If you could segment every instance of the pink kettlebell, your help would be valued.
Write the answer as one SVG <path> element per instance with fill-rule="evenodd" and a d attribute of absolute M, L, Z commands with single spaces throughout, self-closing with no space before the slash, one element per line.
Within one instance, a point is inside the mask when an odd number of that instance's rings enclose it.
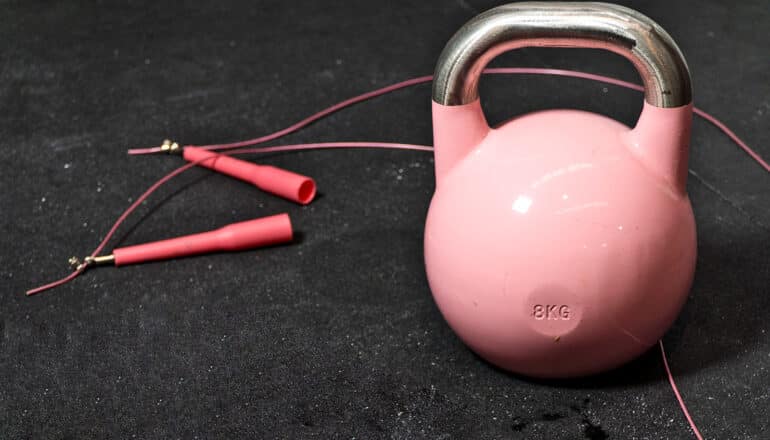
<path fill-rule="evenodd" d="M 524 2 L 494 8 L 472 19 L 449 41 L 439 60 L 433 85 L 433 117 L 437 187 L 428 212 L 425 234 L 426 273 L 436 302 L 449 325 L 470 348 L 497 366 L 523 375 L 556 378 L 590 375 L 616 367 L 647 351 L 669 328 L 685 303 L 693 278 L 696 253 L 696 234 L 692 208 L 685 189 L 692 110 L 690 77 L 685 60 L 670 36 L 656 23 L 632 9 L 604 3 Z M 601 115 L 575 110 L 549 110 L 519 116 L 497 127 L 489 128 L 481 108 L 477 88 L 481 70 L 499 53 L 526 46 L 600 48 L 626 56 L 638 70 L 645 88 L 645 106 L 634 129 Z"/>

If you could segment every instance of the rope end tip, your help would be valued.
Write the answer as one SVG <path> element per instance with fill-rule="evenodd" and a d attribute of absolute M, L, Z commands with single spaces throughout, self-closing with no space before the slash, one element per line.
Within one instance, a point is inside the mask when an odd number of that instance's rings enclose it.
<path fill-rule="evenodd" d="M 166 138 L 161 145 L 156 147 L 142 148 L 138 148 L 128 149 L 127 152 L 130 155 L 140 155 L 160 153 L 171 154 L 180 154 L 183 148 L 178 144 L 180 143 L 167 139 Z"/>

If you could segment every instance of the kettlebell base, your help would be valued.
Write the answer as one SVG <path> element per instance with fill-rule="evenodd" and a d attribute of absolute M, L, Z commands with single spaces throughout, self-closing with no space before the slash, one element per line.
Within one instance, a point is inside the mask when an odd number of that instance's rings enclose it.
<path fill-rule="evenodd" d="M 620 366 L 649 349 L 671 325 L 686 300 L 694 271 L 696 247 L 694 219 L 688 198 L 648 166 L 629 143 L 631 129 L 607 117 L 577 110 L 550 110 L 518 117 L 491 131 L 441 178 L 429 209 L 425 234 L 426 272 L 436 303 L 450 326 L 470 348 L 499 367 L 523 375 L 544 378 L 562 378 L 590 375 Z"/>

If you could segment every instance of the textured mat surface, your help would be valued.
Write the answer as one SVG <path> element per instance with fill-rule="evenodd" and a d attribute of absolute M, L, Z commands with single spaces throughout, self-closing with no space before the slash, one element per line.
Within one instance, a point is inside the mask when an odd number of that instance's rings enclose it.
<path fill-rule="evenodd" d="M 322 196 L 304 209 L 266 195 L 245 184 L 195 169 L 167 186 L 120 230 L 115 244 L 133 244 L 203 230 L 239 220 L 288 211 L 303 236 L 297 245 L 115 269 L 95 269 L 66 287 L 29 299 L 25 289 L 65 274 L 67 257 L 89 253 L 126 205 L 156 179 L 180 163 L 177 157 L 126 157 L 127 147 L 156 145 L 165 137 L 198 144 L 240 139 L 274 131 L 341 99 L 407 78 L 431 73 L 442 46 L 461 24 L 494 2 L 467 0 L 451 2 L 272 1 L 170 2 L 3 1 L 0 17 L 0 281 L 0 438 L 376 438 L 679 439 L 691 437 L 654 350 L 619 370 L 596 377 L 566 382 L 535 382 L 498 371 L 466 349 L 445 324 L 432 301 L 422 264 L 422 227 L 434 182 L 430 153 L 378 151 L 327 151 L 272 155 L 264 161 L 315 176 Z M 697 422 L 708 439 L 769 439 L 770 264 L 770 177 L 713 127 L 698 119 L 694 124 L 689 185 L 699 231 L 699 257 L 695 283 L 683 314 L 665 339 L 674 373 Z M 719 116 L 764 157 L 770 158 L 770 69 L 765 34 L 770 22 L 767 1 L 629 2 L 662 24 L 680 44 L 693 73 L 696 104 Z M 632 125 L 642 105 L 639 93 L 580 80 L 526 76 L 486 78 L 482 83 L 483 104 L 492 123 L 538 108 L 569 107 L 604 113 Z M 419 86 L 342 112 L 284 140 L 288 142 L 334 140 L 431 142 L 429 86 Z M 637 81 L 635 70 L 620 56 L 590 51 L 530 49 L 504 55 L 494 65 L 570 67 Z"/>

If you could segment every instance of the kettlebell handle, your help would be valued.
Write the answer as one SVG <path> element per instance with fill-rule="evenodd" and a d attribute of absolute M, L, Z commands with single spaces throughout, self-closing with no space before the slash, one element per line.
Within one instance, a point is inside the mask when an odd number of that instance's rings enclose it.
<path fill-rule="evenodd" d="M 482 70 L 497 55 L 510 50 L 525 47 L 569 47 L 606 49 L 629 59 L 639 72 L 645 89 L 645 99 L 648 104 L 662 108 L 681 107 L 692 101 L 691 80 L 687 65 L 681 52 L 671 37 L 656 23 L 647 17 L 631 9 L 613 4 L 581 2 L 520 2 L 497 7 L 479 15 L 462 27 L 447 44 L 438 61 L 433 84 L 433 100 L 440 105 L 454 106 L 467 104 L 478 100 L 478 83 Z"/>

